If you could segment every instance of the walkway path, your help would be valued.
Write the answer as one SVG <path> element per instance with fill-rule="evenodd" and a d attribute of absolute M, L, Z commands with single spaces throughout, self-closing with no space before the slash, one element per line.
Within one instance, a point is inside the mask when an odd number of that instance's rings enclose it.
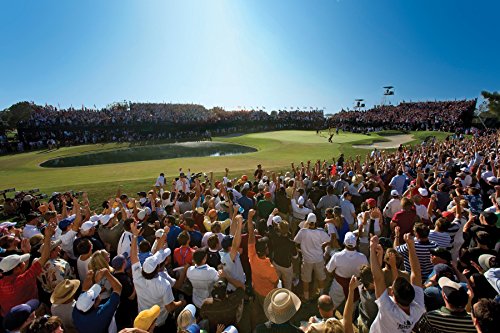
<path fill-rule="evenodd" d="M 405 134 L 401 135 L 396 135 L 383 137 L 389 141 L 380 142 L 376 142 L 371 144 L 359 145 L 353 145 L 354 148 L 361 148 L 370 149 L 374 148 L 381 149 L 391 149 L 398 148 L 400 144 L 404 144 L 406 143 L 414 140 L 412 135 L 410 134 Z"/>

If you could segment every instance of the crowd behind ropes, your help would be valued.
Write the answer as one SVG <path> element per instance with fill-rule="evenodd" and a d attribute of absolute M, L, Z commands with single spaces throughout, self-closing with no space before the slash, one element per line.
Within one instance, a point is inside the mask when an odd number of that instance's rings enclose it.
<path fill-rule="evenodd" d="M 118 104 L 102 109 L 59 109 L 51 105 L 42 106 L 32 104 L 33 110 L 28 120 L 19 122 L 18 127 L 19 145 L 10 149 L 21 150 L 38 149 L 38 148 L 107 142 L 132 142 L 158 140 L 174 141 L 181 140 L 207 140 L 213 136 L 240 133 L 288 129 L 316 129 L 324 127 L 325 119 L 322 110 L 313 109 L 306 111 L 287 111 L 281 110 L 271 114 L 267 113 L 263 110 L 252 110 L 226 111 L 220 108 L 207 109 L 201 105 L 191 104 L 175 104 L 131 103 L 129 104 Z"/>
<path fill-rule="evenodd" d="M 326 118 L 322 110 L 312 108 L 300 111 L 276 110 L 268 113 L 264 110 L 251 110 L 227 111 L 217 107 L 210 109 L 194 104 L 138 103 L 127 103 L 117 104 L 101 109 L 76 108 L 62 109 L 49 105 L 42 106 L 30 103 L 31 112 L 29 119 L 19 122 L 17 127 L 18 143 L 8 142 L 7 137 L 0 136 L 0 153 L 85 144 L 108 142 L 124 142 L 210 140 L 212 136 L 221 136 L 231 134 L 290 129 L 308 129 L 319 130 L 329 128 L 340 130 L 365 133 L 384 129 L 409 130 L 422 130 L 465 131 L 470 125 L 477 100 L 462 100 L 460 101 L 418 102 L 402 103 L 396 106 L 389 105 L 376 107 L 367 111 L 342 111 Z"/>
<path fill-rule="evenodd" d="M 454 136 L 442 141 L 431 140 L 415 146 L 402 146 L 391 152 L 375 150 L 365 156 L 347 158 L 342 155 L 330 160 L 298 162 L 282 172 L 273 172 L 258 165 L 253 174 L 237 174 L 226 169 L 222 179 L 181 169 L 176 179 L 168 179 L 162 174 L 142 192 L 127 195 L 120 190 L 94 210 L 96 203 L 85 193 L 53 193 L 46 202 L 23 192 L 4 202 L 4 215 L 20 215 L 26 222 L 5 222 L 1 223 L 0 312 L 4 329 L 10 332 L 219 332 L 373 332 L 414 332 L 493 333 L 500 327 L 500 264 L 499 259 L 500 177 L 499 132 L 485 131 L 469 137 Z"/>
<path fill-rule="evenodd" d="M 393 130 L 439 130 L 452 132 L 466 128 L 472 119 L 477 100 L 470 100 L 423 102 L 403 102 L 398 105 L 384 105 L 375 107 L 365 111 L 341 111 L 331 116 L 328 120 L 328 126 L 340 128 L 354 132 L 368 132 L 392 129 Z"/>

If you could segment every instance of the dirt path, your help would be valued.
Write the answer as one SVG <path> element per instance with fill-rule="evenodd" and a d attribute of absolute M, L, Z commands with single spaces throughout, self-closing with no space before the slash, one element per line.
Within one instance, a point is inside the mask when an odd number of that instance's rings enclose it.
<path fill-rule="evenodd" d="M 397 135 L 384 137 L 384 138 L 389 140 L 390 141 L 381 142 L 377 142 L 372 144 L 362 145 L 353 145 L 354 148 L 359 148 L 370 149 L 374 148 L 381 149 L 389 149 L 398 148 L 400 144 L 404 144 L 413 140 L 413 136 L 410 134 L 405 134 L 403 135 Z"/>

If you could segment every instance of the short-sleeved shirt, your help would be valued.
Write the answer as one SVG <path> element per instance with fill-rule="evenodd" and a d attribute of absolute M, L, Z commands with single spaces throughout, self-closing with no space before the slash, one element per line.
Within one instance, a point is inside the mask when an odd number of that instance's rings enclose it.
<path fill-rule="evenodd" d="M 109 244 L 109 248 L 111 253 L 113 253 L 117 252 L 118 243 L 122 234 L 124 231 L 123 224 L 119 223 L 110 228 L 102 227 L 101 226 L 98 230 L 98 234 L 101 239 L 105 244 Z"/>
<path fill-rule="evenodd" d="M 355 209 L 353 204 L 348 200 L 344 199 L 341 199 L 340 201 L 340 205 L 342 212 L 342 214 L 350 226 L 351 225 L 353 224 L 355 220 L 352 214 L 355 213 Z"/>
<path fill-rule="evenodd" d="M 179 247 L 174 250 L 174 254 L 173 255 L 175 264 L 179 267 L 183 266 L 187 263 L 191 265 L 193 261 L 192 261 L 194 251 L 192 248 L 188 247 Z"/>
<path fill-rule="evenodd" d="M 436 243 L 431 241 L 424 243 L 417 240 L 415 243 L 415 250 L 420 264 L 422 277 L 423 281 L 425 281 L 432 271 L 433 267 L 431 260 L 430 250 L 438 247 Z M 411 268 L 409 258 L 409 252 L 407 244 L 404 244 L 397 247 L 396 249 L 399 253 L 403 255 L 405 269 L 407 272 L 411 272 Z"/>
<path fill-rule="evenodd" d="M 35 261 L 30 268 L 23 273 L 17 276 L 12 275 L 3 277 L 0 281 L 0 313 L 2 317 L 5 317 L 12 307 L 25 303 L 32 299 L 38 299 L 38 292 L 36 280 L 37 276 L 42 273 L 42 268 L 39 262 Z"/>
<path fill-rule="evenodd" d="M 266 200 L 262 200 L 257 203 L 257 206 L 259 217 L 266 218 L 271 214 L 275 207 L 274 203 L 271 202 Z"/>
<path fill-rule="evenodd" d="M 277 284 L 278 278 L 276 271 L 269 258 L 259 258 L 256 252 L 255 248 L 255 244 L 248 244 L 248 251 L 249 261 L 252 268 L 252 282 L 254 290 L 261 296 L 266 296 L 271 290 L 275 289 Z"/>
<path fill-rule="evenodd" d="M 419 328 L 424 331 L 448 333 L 454 333 L 458 332 L 463 333 L 473 333 L 477 332 L 470 314 L 465 311 L 457 312 L 453 312 L 445 307 L 441 307 L 440 309 L 428 312 L 424 315 L 419 323 Z"/>
<path fill-rule="evenodd" d="M 109 298 L 104 304 L 100 304 L 97 308 L 90 310 L 87 314 L 80 311 L 75 307 L 73 310 L 73 321 L 75 326 L 79 332 L 106 333 L 108 332 L 108 328 L 120 302 L 120 297 L 117 293 L 113 292 Z"/>
<path fill-rule="evenodd" d="M 223 266 L 224 271 L 228 273 L 233 278 L 245 284 L 246 279 L 244 271 L 241 263 L 240 254 L 237 252 L 234 260 L 231 260 L 230 252 L 225 252 L 222 250 L 219 252 L 221 256 L 221 263 L 224 267 Z M 232 291 L 237 290 L 235 286 L 229 283 L 227 287 L 228 291 Z"/>
<path fill-rule="evenodd" d="M 193 287 L 193 292 L 192 297 L 193 303 L 196 307 L 201 308 L 203 301 L 210 296 L 214 284 L 218 279 L 218 274 L 215 268 L 209 266 L 205 264 L 200 266 L 193 266 L 189 267 L 187 273 L 187 277 L 190 281 Z"/>
<path fill-rule="evenodd" d="M 402 243 L 404 241 L 403 238 L 404 234 L 412 232 L 413 230 L 414 225 L 417 219 L 417 215 L 415 211 L 414 210 L 406 211 L 403 210 L 398 212 L 393 216 L 392 220 L 396 225 L 400 227 L 400 237 L 399 241 Z"/>
<path fill-rule="evenodd" d="M 136 289 L 138 305 L 138 310 L 140 311 L 148 309 L 156 304 L 160 306 L 160 314 L 157 320 L 157 325 L 160 326 L 164 324 L 166 319 L 167 319 L 168 313 L 165 306 L 173 302 L 174 298 L 170 283 L 160 275 L 158 275 L 152 279 L 145 279 L 142 274 L 142 265 L 138 262 L 132 265 L 132 269 L 133 281 Z"/>
<path fill-rule="evenodd" d="M 304 262 L 309 263 L 317 263 L 323 261 L 323 255 L 322 244 L 330 241 L 330 238 L 326 232 L 322 229 L 300 229 L 295 237 L 294 241 L 299 244 L 301 249 Z"/>
<path fill-rule="evenodd" d="M 60 258 L 54 259 L 49 259 L 43 267 L 42 273 L 38 276 L 38 280 L 39 280 L 44 291 L 48 293 L 52 293 L 57 285 L 65 279 L 70 279 L 74 277 L 74 275 L 68 262 Z"/>
<path fill-rule="evenodd" d="M 391 298 L 388 294 L 387 288 L 379 298 L 375 301 L 379 309 L 379 311 L 370 329 L 371 333 L 387 332 L 396 333 L 411 333 L 414 326 L 425 312 L 424 297 L 423 289 L 417 286 L 413 286 L 415 293 L 415 297 L 410 306 L 410 315 L 406 314 Z"/>

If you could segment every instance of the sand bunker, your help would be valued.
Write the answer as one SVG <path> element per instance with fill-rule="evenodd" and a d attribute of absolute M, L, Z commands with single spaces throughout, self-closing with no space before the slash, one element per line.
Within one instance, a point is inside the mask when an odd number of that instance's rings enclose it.
<path fill-rule="evenodd" d="M 353 145 L 354 148 L 358 148 L 371 149 L 375 148 L 380 149 L 392 149 L 397 148 L 401 145 L 399 144 L 404 144 L 414 140 L 412 135 L 410 134 L 406 134 L 402 135 L 396 135 L 383 137 L 388 140 L 390 141 L 380 142 L 376 142 L 372 144 L 358 145 Z"/>

